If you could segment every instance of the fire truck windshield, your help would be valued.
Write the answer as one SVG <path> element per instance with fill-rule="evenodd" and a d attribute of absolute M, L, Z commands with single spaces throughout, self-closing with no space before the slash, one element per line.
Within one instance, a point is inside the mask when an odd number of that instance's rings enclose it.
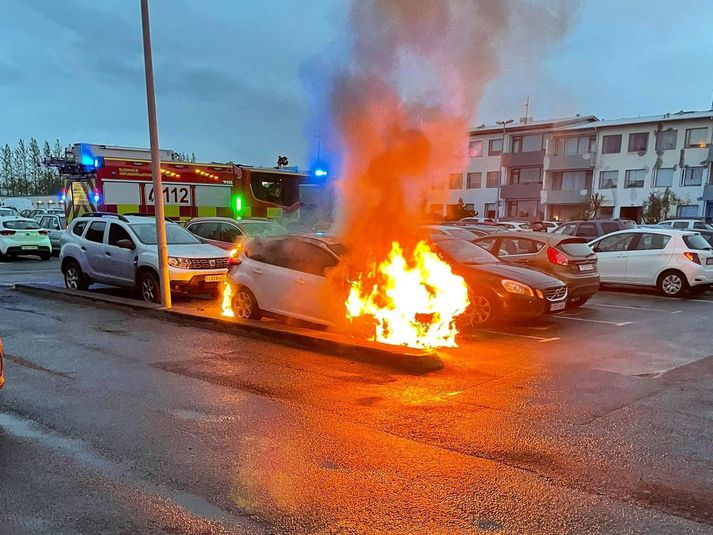
<path fill-rule="evenodd" d="M 300 182 L 303 177 L 299 175 L 292 175 L 281 173 L 271 173 L 267 172 L 253 171 L 251 174 L 251 188 L 255 199 L 281 206 L 288 207 L 298 203 L 299 199 L 299 186 Z"/>
<path fill-rule="evenodd" d="M 174 245 L 178 245 L 197 244 L 201 242 L 189 232 L 178 225 L 166 223 L 166 236 L 167 244 Z M 131 224 L 130 227 L 141 242 L 147 245 L 153 245 L 157 244 L 156 227 L 155 223 L 141 223 L 139 224 Z"/>

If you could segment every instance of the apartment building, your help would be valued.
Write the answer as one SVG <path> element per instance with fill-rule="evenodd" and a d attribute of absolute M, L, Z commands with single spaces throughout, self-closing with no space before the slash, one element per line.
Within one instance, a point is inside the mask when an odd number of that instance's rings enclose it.
<path fill-rule="evenodd" d="M 670 187 L 683 201 L 677 212 L 682 216 L 713 216 L 713 185 L 710 181 L 713 156 L 713 111 L 682 112 L 657 116 L 607 121 L 589 115 L 542 121 L 524 120 L 491 126 L 482 125 L 469 133 L 469 166 L 465 172 L 450 174 L 448 190 L 432 192 L 431 211 L 447 217 L 461 197 L 468 207 L 487 217 L 566 220 L 578 217 L 583 204 L 598 193 L 603 199 L 599 214 L 603 217 L 617 217 L 641 220 L 644 201 L 652 191 Z"/>

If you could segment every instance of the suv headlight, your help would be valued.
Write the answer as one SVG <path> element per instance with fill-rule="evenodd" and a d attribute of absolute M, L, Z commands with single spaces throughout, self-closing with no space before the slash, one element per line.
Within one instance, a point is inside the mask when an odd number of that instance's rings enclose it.
<path fill-rule="evenodd" d="M 510 293 L 527 296 L 534 297 L 534 293 L 532 289 L 528 286 L 522 283 L 513 280 L 505 279 L 500 281 L 505 290 Z"/>
<path fill-rule="evenodd" d="M 180 257 L 168 257 L 168 265 L 172 267 L 183 269 L 188 269 L 191 267 L 191 263 L 189 259 Z"/>

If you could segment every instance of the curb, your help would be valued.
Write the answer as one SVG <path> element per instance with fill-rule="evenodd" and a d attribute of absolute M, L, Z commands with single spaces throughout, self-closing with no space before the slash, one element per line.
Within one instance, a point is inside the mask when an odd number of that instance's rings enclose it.
<path fill-rule="evenodd" d="M 57 298 L 61 296 L 75 302 L 91 301 L 145 311 L 150 315 L 157 318 L 234 334 L 303 349 L 307 349 L 328 355 L 344 357 L 354 361 L 376 365 L 412 374 L 422 374 L 438 370 L 443 367 L 443 362 L 436 353 L 353 339 L 337 334 L 284 325 L 271 325 L 258 321 L 217 318 L 179 310 L 165 310 L 159 305 L 131 299 L 41 284 L 15 284 L 15 290 L 25 293 L 47 298 Z"/>

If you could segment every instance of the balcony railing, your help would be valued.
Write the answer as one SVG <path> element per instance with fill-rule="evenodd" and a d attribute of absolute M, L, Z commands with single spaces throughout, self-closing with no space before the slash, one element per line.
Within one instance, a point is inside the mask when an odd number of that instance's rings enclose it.
<path fill-rule="evenodd" d="M 513 153 L 507 152 L 502 154 L 502 163 L 503 167 L 513 168 L 522 167 L 541 167 L 544 161 L 545 151 L 522 152 L 517 152 Z"/>
<path fill-rule="evenodd" d="M 505 185 L 501 187 L 501 199 L 511 200 L 530 199 L 539 199 L 542 187 L 542 183 L 521 183 L 523 184 Z"/>
<path fill-rule="evenodd" d="M 541 202 L 544 204 L 579 204 L 586 201 L 592 195 L 590 190 L 547 190 L 542 192 Z M 580 192 L 585 191 L 584 195 Z"/>
<path fill-rule="evenodd" d="M 593 151 L 592 153 L 580 154 L 550 154 L 547 163 L 546 170 L 553 171 L 576 170 L 590 170 L 595 166 L 596 160 L 596 155 Z"/>

